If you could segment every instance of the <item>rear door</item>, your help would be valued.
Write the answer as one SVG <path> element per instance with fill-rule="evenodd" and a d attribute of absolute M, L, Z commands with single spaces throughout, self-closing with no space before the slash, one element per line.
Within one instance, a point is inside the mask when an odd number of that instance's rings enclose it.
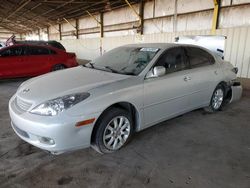
<path fill-rule="evenodd" d="M 30 74 L 34 75 L 38 75 L 46 73 L 51 71 L 51 63 L 53 60 L 53 56 L 48 48 L 44 47 L 36 46 L 29 46 L 28 61 L 29 64 L 28 69 Z"/>
<path fill-rule="evenodd" d="M 221 73 L 218 64 L 215 63 L 215 60 L 213 56 L 208 52 L 198 47 L 185 47 L 185 52 L 188 60 L 190 64 L 190 77 L 189 81 L 192 91 L 189 102 L 190 107 L 195 108 L 201 107 L 205 105 L 209 104 L 212 93 L 216 85 L 216 81 Z"/>
<path fill-rule="evenodd" d="M 6 48 L 1 50 L 0 55 L 0 77 L 5 78 L 14 77 L 27 76 L 25 75 L 25 71 L 26 65 L 25 67 L 26 60 L 25 56 L 26 50 L 24 46 L 11 46 L 13 47 Z"/>

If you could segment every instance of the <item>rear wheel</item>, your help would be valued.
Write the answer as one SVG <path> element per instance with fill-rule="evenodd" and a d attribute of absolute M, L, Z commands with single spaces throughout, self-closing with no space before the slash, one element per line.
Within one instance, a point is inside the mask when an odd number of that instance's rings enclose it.
<path fill-rule="evenodd" d="M 211 99 L 209 107 L 208 107 L 204 109 L 208 112 L 215 112 L 221 110 L 224 100 L 225 95 L 225 91 L 224 88 L 221 84 L 217 86 L 214 91 Z"/>
<path fill-rule="evenodd" d="M 52 69 L 52 71 L 56 71 L 65 69 L 66 67 L 62 64 L 59 64 L 55 65 Z"/>
<path fill-rule="evenodd" d="M 112 108 L 104 114 L 103 114 L 101 118 L 97 123 L 93 143 L 95 145 L 94 149 L 101 153 L 110 153 L 118 150 L 128 143 L 128 142 L 132 136 L 133 130 L 133 124 L 132 119 L 129 113 L 125 110 L 118 108 Z"/>

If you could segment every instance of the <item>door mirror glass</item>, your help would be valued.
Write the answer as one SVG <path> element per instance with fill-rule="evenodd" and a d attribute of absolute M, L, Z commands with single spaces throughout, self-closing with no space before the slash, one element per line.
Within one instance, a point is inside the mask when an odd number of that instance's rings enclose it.
<path fill-rule="evenodd" d="M 166 73 L 166 68 L 163 66 L 158 66 L 154 67 L 151 71 L 149 71 L 146 77 L 147 78 L 152 78 L 164 76 Z"/>

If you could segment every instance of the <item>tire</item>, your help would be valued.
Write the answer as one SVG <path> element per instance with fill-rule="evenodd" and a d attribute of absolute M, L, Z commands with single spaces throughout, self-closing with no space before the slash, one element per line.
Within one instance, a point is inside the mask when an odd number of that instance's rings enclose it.
<path fill-rule="evenodd" d="M 225 90 L 224 88 L 220 83 L 215 89 L 212 96 L 210 101 L 210 105 L 206 108 L 205 109 L 206 112 L 213 113 L 213 112 L 220 111 L 222 108 L 224 102 L 225 96 Z"/>
<path fill-rule="evenodd" d="M 94 146 L 93 148 L 100 153 L 111 153 L 118 150 L 127 144 L 131 138 L 134 131 L 132 118 L 129 112 L 125 110 L 118 108 L 112 108 L 103 114 L 101 118 L 98 120 L 94 134 L 93 142 Z"/>
<path fill-rule="evenodd" d="M 62 64 L 59 64 L 55 65 L 52 69 L 52 71 L 56 71 L 65 69 L 66 67 Z"/>

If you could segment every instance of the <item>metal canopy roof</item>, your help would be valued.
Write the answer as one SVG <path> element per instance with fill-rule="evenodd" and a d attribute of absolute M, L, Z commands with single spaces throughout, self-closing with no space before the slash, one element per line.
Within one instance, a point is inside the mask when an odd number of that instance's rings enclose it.
<path fill-rule="evenodd" d="M 35 30 L 42 28 L 47 27 L 54 24 L 64 22 L 65 19 L 77 18 L 88 14 L 87 11 L 93 14 L 99 12 L 103 12 L 110 11 L 117 8 L 122 7 L 127 5 L 125 0 L 68 0 L 70 1 L 64 0 L 2 0 L 0 6 L 0 26 L 14 32 L 23 33 Z M 131 4 L 137 3 L 141 0 L 129 0 Z"/>

